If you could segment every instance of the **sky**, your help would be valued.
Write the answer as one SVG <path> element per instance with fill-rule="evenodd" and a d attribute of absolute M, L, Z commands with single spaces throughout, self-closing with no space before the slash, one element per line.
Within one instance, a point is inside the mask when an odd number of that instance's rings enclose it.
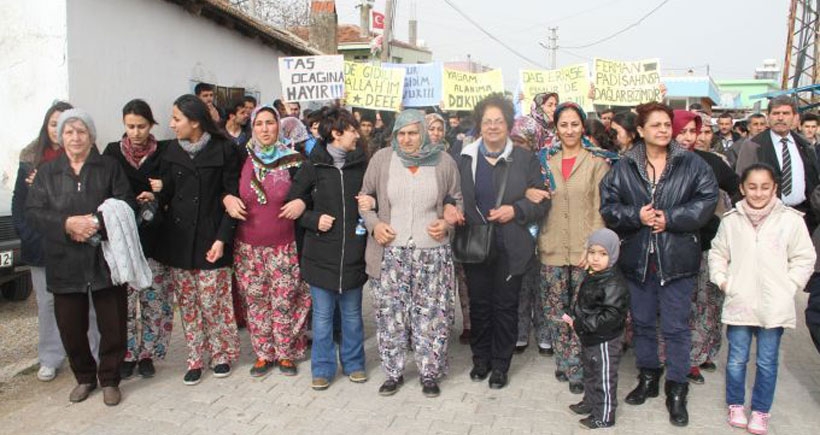
<path fill-rule="evenodd" d="M 517 56 L 485 35 L 441 0 L 398 0 L 396 20 L 396 38 L 407 41 L 407 23 L 415 13 L 419 36 L 433 52 L 434 60 L 445 61 L 472 59 L 503 71 L 507 89 L 514 89 L 519 69 L 547 68 L 550 54 L 539 43 L 547 44 L 548 27 L 558 27 L 558 41 L 557 66 L 591 62 L 592 57 L 626 60 L 660 57 L 662 75 L 684 75 L 688 69 L 693 68 L 696 75 L 705 75 L 708 69 L 713 79 L 750 79 L 765 59 L 774 58 L 781 67 L 785 54 L 789 0 L 670 0 L 634 27 L 606 41 L 587 48 L 571 48 L 592 43 L 615 33 L 638 21 L 664 0 L 450 0 L 460 9 L 489 32 L 527 58 L 540 64 L 536 65 Z M 339 23 L 359 24 L 358 0 L 336 0 Z M 375 10 L 384 12 L 385 0 L 375 0 Z"/>

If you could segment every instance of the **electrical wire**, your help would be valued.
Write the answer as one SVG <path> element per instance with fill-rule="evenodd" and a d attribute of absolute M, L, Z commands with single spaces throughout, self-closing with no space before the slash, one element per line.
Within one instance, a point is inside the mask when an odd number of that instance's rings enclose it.
<path fill-rule="evenodd" d="M 530 58 L 522 54 L 501 40 L 485 29 L 478 23 L 467 15 L 457 6 L 450 0 L 443 0 L 448 5 L 460 15 L 488 37 L 499 44 L 518 57 L 532 64 L 543 68 L 547 68 L 545 65 Z"/>
<path fill-rule="evenodd" d="M 611 39 L 641 24 L 644 20 L 650 16 L 671 0 L 664 0 L 650 11 L 635 22 L 616 32 L 610 35 L 590 43 L 581 45 L 573 46 L 567 46 L 562 48 L 575 49 L 581 49 L 586 48 L 602 43 Z"/>

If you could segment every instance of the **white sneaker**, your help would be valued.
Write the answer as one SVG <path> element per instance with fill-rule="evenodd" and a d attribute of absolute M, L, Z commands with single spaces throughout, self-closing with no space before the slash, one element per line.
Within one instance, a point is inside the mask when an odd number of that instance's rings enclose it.
<path fill-rule="evenodd" d="M 56 372 L 57 372 L 56 368 L 49 367 L 41 365 L 39 371 L 38 369 L 37 378 L 41 381 L 45 382 L 52 381 L 56 376 Z"/>

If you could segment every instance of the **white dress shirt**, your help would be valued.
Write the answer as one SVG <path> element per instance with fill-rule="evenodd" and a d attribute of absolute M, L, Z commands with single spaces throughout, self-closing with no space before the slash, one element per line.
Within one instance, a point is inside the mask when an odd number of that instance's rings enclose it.
<path fill-rule="evenodd" d="M 800 154 L 793 137 L 790 132 L 786 137 L 788 140 L 788 149 L 791 162 L 792 186 L 792 192 L 788 195 L 782 195 L 781 198 L 785 205 L 790 206 L 795 206 L 802 203 L 806 200 L 805 189 L 806 191 L 805 174 L 805 168 Z M 771 139 L 773 143 L 779 166 L 782 171 L 783 161 L 782 145 L 781 141 L 783 137 L 770 130 Z"/>

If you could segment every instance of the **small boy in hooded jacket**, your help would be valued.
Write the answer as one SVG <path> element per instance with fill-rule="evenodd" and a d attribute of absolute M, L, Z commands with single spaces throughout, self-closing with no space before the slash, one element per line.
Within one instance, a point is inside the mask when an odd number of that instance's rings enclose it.
<path fill-rule="evenodd" d="M 617 404 L 617 386 L 618 368 L 621 355 L 622 343 L 629 303 L 629 292 L 625 279 L 616 265 L 619 254 L 620 241 L 616 233 L 609 229 L 605 228 L 592 232 L 587 241 L 587 253 L 586 257 L 588 273 L 581 285 L 571 311 L 572 317 L 565 314 L 564 320 L 574 328 L 582 345 L 582 360 L 584 371 L 584 399 L 579 403 L 570 405 L 570 409 L 577 414 L 589 416 L 579 421 L 583 427 L 591 429 L 611 427 L 615 424 L 615 411 Z"/>

